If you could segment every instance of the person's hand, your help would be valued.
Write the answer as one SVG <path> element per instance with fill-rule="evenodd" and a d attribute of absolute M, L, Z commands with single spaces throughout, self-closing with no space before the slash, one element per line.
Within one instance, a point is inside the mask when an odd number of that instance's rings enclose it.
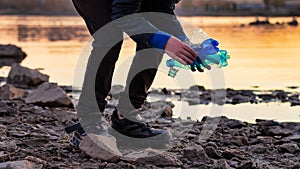
<path fill-rule="evenodd" d="M 179 62 L 184 65 L 191 64 L 195 61 L 198 55 L 192 48 L 185 43 L 174 37 L 171 37 L 168 41 L 165 47 L 165 52 L 171 57 Z"/>
<path fill-rule="evenodd" d="M 206 40 L 199 45 L 192 45 L 192 48 L 197 52 L 198 56 L 196 60 L 191 64 L 190 65 L 193 72 L 197 70 L 200 72 L 203 72 L 205 68 L 209 70 L 212 68 L 207 64 L 208 63 L 219 64 L 220 60 L 218 57 L 215 57 L 215 53 L 216 55 L 219 51 L 218 45 L 219 45 L 218 41 L 215 40 L 211 38 Z"/>

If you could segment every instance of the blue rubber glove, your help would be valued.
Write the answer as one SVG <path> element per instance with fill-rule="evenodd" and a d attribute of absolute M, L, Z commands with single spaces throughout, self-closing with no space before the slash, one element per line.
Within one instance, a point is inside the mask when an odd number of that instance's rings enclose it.
<path fill-rule="evenodd" d="M 196 60 L 191 64 L 190 65 L 193 72 L 197 70 L 200 72 L 204 72 L 204 68 L 209 69 L 211 68 L 206 62 L 205 60 L 208 60 L 208 63 L 213 63 L 217 64 L 221 61 L 217 58 L 213 57 L 209 57 L 219 52 L 219 48 L 218 47 L 219 43 L 218 41 L 211 38 L 204 41 L 199 45 L 194 45 L 190 46 L 198 53 L 198 56 Z"/>

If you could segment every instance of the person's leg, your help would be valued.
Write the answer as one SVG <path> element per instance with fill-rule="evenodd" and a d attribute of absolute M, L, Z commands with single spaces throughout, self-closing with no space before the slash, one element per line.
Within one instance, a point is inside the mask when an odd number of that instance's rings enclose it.
<path fill-rule="evenodd" d="M 111 8 L 112 0 L 83 0 L 73 0 L 74 6 L 85 21 L 88 28 L 90 32 L 94 39 L 93 45 L 93 49 L 89 58 L 87 67 L 84 79 L 82 90 L 77 108 L 79 112 L 83 112 L 90 111 L 88 112 L 102 111 L 104 110 L 106 103 L 105 99 L 110 91 L 112 78 L 116 61 L 117 61 L 121 48 L 123 35 L 122 32 L 115 27 L 111 27 L 107 32 L 108 36 L 102 34 L 105 33 L 97 33 L 98 30 L 111 21 Z M 119 42 L 115 44 L 110 43 L 115 41 Z M 98 105 L 94 103 L 97 101 Z M 96 76 L 92 76 L 95 74 L 96 72 Z M 109 51 L 106 53 L 102 52 Z"/>
<path fill-rule="evenodd" d="M 99 133 L 96 126 L 105 126 L 100 112 L 104 111 L 106 104 L 105 98 L 106 98 L 111 88 L 111 83 L 116 61 L 117 61 L 122 45 L 123 33 L 118 28 L 111 26 L 107 29 L 106 26 L 111 20 L 111 6 L 112 0 L 73 0 L 74 5 L 79 13 L 85 21 L 90 32 L 94 39 L 93 44 L 93 48 L 90 54 L 84 78 L 84 81 L 81 94 L 76 108 L 78 116 L 81 119 L 80 122 L 86 132 Z"/>

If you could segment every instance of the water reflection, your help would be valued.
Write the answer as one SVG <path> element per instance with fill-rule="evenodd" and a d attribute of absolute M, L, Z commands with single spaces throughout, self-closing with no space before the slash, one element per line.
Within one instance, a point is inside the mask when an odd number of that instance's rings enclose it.
<path fill-rule="evenodd" d="M 278 121 L 283 122 L 300 122 L 300 107 L 290 107 L 290 105 L 286 103 L 281 103 L 274 102 L 270 103 L 266 103 L 254 104 L 246 103 L 235 105 L 223 105 L 223 112 L 213 112 L 216 114 L 228 117 L 228 118 L 232 118 L 247 122 L 254 123 L 256 119 L 265 119 Z M 200 120 L 205 116 L 214 116 L 211 111 L 212 104 L 207 105 L 203 105 L 191 106 L 186 102 L 176 101 L 171 101 L 177 106 L 173 109 L 174 113 L 174 117 L 179 117 L 183 119 L 187 119 Z M 219 105 L 214 105 L 217 106 Z"/>
<path fill-rule="evenodd" d="M 80 41 L 85 41 L 89 39 L 90 35 L 86 32 L 86 28 L 83 26 L 55 26 L 45 27 L 41 26 L 21 25 L 17 25 L 18 41 L 21 42 L 25 42 L 52 41 L 52 42 L 59 41 L 75 41 L 73 40 Z"/>
<path fill-rule="evenodd" d="M 223 70 L 226 78 L 227 87 L 234 88 L 248 88 L 251 86 L 259 86 L 259 89 L 281 89 L 287 86 L 300 86 L 300 73 L 299 75 L 300 53 L 299 43 L 300 35 L 300 27 L 294 27 L 287 25 L 275 25 L 247 26 L 256 18 L 250 17 L 182 17 L 188 23 L 203 28 L 207 34 L 221 42 L 221 48 L 227 49 L 231 53 L 232 59 L 230 59 L 228 67 Z M 37 16 L 0 16 L 0 43 L 3 44 L 11 43 L 20 46 L 29 55 L 22 64 L 29 67 L 36 68 L 44 68 L 46 73 L 56 82 L 67 85 L 71 85 L 73 78 L 73 72 L 77 57 L 81 54 L 81 50 L 90 37 L 83 21 L 80 17 L 59 17 Z M 134 55 L 134 42 L 128 40 L 124 43 L 120 58 L 117 63 L 116 70 L 122 72 L 119 67 L 127 58 Z M 156 88 L 178 88 L 174 83 L 169 83 L 174 79 L 165 80 L 165 74 L 158 74 L 157 78 L 153 85 Z M 209 76 L 205 74 L 193 73 L 197 83 L 210 88 L 211 84 Z M 269 19 L 271 23 L 282 22 L 286 23 L 290 21 L 290 17 L 275 17 Z M 125 82 L 124 77 L 115 76 L 115 84 L 122 84 Z M 191 27 L 184 27 L 187 33 L 191 31 Z M 178 76 L 184 75 L 184 71 L 180 71 Z M 241 27 L 242 23 L 246 26 Z"/>

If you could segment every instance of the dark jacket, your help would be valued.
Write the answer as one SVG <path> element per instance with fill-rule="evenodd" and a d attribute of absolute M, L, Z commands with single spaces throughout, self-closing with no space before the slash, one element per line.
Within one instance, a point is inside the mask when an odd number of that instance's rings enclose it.
<path fill-rule="evenodd" d="M 157 12 L 169 14 L 174 16 L 174 10 L 175 4 L 179 2 L 179 0 L 113 0 L 112 7 L 112 17 L 111 15 L 112 20 L 116 20 L 115 22 L 119 28 L 125 32 L 135 41 L 141 46 L 146 47 L 144 48 L 151 47 L 148 43 L 150 38 L 156 33 L 160 31 L 160 30 L 151 24 L 143 15 L 139 15 L 138 13 L 149 12 Z M 176 19 L 176 17 L 169 17 L 172 19 Z M 173 23 L 179 24 L 179 22 L 177 21 Z M 123 19 L 117 19 L 121 17 Z"/>

